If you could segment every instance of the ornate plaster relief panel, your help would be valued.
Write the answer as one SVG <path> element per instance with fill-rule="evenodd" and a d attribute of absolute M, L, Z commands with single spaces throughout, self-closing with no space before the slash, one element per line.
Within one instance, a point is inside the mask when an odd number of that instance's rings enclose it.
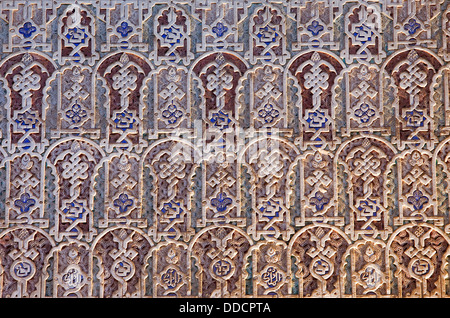
<path fill-rule="evenodd" d="M 450 297 L 449 267 L 450 239 L 450 0 L 314 0 L 269 1 L 251 0 L 190 0 L 186 1 L 124 0 L 49 1 L 1 0 L 0 7 L 0 297 L 302 297 L 366 298 Z"/>

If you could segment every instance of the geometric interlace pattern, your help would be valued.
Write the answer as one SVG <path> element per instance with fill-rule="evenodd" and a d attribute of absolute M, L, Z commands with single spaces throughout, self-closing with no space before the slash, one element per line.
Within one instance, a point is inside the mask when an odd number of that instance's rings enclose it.
<path fill-rule="evenodd" d="M 0 297 L 333 297 L 337 298 L 390 297 L 450 297 L 450 0 L 311 0 L 208 0 L 164 1 L 150 0 L 50 1 L 0 0 Z"/>

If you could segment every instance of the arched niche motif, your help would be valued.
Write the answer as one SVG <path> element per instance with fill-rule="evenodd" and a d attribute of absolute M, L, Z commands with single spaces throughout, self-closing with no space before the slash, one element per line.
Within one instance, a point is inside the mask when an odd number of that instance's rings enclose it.
<path fill-rule="evenodd" d="M 427 150 L 418 148 L 402 151 L 397 157 L 397 173 L 399 180 L 396 189 L 398 191 L 399 205 L 399 216 L 394 218 L 394 225 L 403 225 L 408 223 L 421 222 L 429 222 L 435 225 L 439 226 L 443 224 L 443 214 L 436 209 L 438 202 L 436 202 L 436 188 L 433 182 L 435 178 L 433 170 L 433 156 L 431 152 Z"/>
<path fill-rule="evenodd" d="M 89 136 L 93 139 L 99 138 L 100 133 L 100 129 L 96 128 L 98 119 L 93 98 L 95 87 L 93 83 L 93 71 L 91 67 L 76 62 L 72 62 L 70 66 L 65 66 L 55 72 L 53 77 L 55 86 L 62 91 L 58 94 L 56 108 L 58 114 L 55 125 L 51 127 L 51 138 L 54 139 L 69 135 L 82 136 Z"/>
<path fill-rule="evenodd" d="M 13 54 L 1 62 L 0 67 L 0 80 L 4 82 L 4 86 L 6 89 L 7 103 L 6 107 L 7 111 L 7 133 L 2 143 L 7 149 L 9 153 L 13 153 L 18 149 L 25 152 L 44 152 L 44 147 L 48 145 L 48 141 L 45 137 L 45 128 L 46 110 L 48 106 L 46 98 L 46 90 L 49 80 L 56 69 L 56 64 L 46 55 L 40 52 L 35 51 L 30 51 Z"/>
<path fill-rule="evenodd" d="M 290 209 L 292 204 L 293 180 L 294 168 L 297 162 L 295 160 L 299 154 L 298 149 L 290 143 L 278 137 L 267 136 L 258 138 L 249 142 L 243 150 L 239 157 L 240 167 L 240 171 L 239 175 L 242 175 L 242 168 L 246 167 L 251 179 L 250 182 L 252 185 L 249 192 L 250 196 L 252 216 L 251 224 L 247 224 L 247 232 L 253 239 L 258 240 L 262 237 L 266 238 L 273 238 L 277 239 L 282 237 L 286 242 L 294 232 L 292 225 Z M 242 177 L 239 177 L 239 183 L 242 183 Z M 248 208 L 243 206 L 243 209 Z"/>
<path fill-rule="evenodd" d="M 337 172 L 334 163 L 334 154 L 330 151 L 319 149 L 305 151 L 300 154 L 297 159 L 300 170 L 299 178 L 298 180 L 299 184 L 301 201 L 300 216 L 295 218 L 295 226 L 305 226 L 308 221 L 326 223 L 335 222 L 336 225 L 345 223 L 342 215 L 337 207 L 336 194 L 335 196 L 336 187 L 334 186 L 337 182 L 336 177 Z"/>
<path fill-rule="evenodd" d="M 236 141 L 238 128 L 237 123 L 239 114 L 238 91 L 249 65 L 239 56 L 230 52 L 219 52 L 217 53 L 208 53 L 197 59 L 190 71 L 191 85 L 196 81 L 201 92 L 201 103 L 198 107 L 202 110 L 201 133 L 202 139 L 201 143 L 202 149 L 202 179 L 204 186 L 202 190 L 202 201 L 203 201 L 201 218 L 198 219 L 197 226 L 204 227 L 211 223 L 218 224 L 236 222 L 240 227 L 245 226 L 245 218 L 240 214 L 239 203 L 237 197 L 239 190 L 239 185 L 237 181 L 237 154 L 239 145 Z M 191 95 L 193 90 L 189 90 Z"/>
<path fill-rule="evenodd" d="M 386 239 L 392 231 L 390 224 L 390 204 L 388 196 L 389 192 L 388 184 L 389 180 L 388 176 L 396 150 L 386 141 L 380 138 L 364 136 L 365 137 L 355 137 L 342 145 L 338 150 L 335 159 L 335 166 L 343 165 L 345 174 L 347 175 L 347 182 L 348 188 L 344 191 L 348 193 L 348 211 L 350 218 L 350 223 L 346 226 L 345 231 L 354 241 L 363 236 L 367 236 L 376 238 L 380 235 L 382 239 Z M 335 183 L 335 196 L 339 192 Z M 339 177 L 344 178 L 344 174 Z"/>
<path fill-rule="evenodd" d="M 445 293 L 446 280 L 448 276 L 447 267 L 448 267 L 449 243 L 447 236 L 438 228 L 428 223 L 415 223 L 406 225 L 396 230 L 389 239 L 386 250 L 386 259 L 389 259 L 389 263 L 393 262 L 393 267 L 389 272 L 388 289 L 392 289 L 394 283 L 396 286 L 396 293 L 398 297 L 407 298 L 426 297 L 442 297 Z"/>
<path fill-rule="evenodd" d="M 193 177 L 199 164 L 199 154 L 196 148 L 188 142 L 181 140 L 171 139 L 154 143 L 144 154 L 142 162 L 143 167 L 149 167 L 152 178 L 153 218 L 154 223 L 149 232 L 155 241 L 159 243 L 163 238 L 177 240 L 181 239 L 187 243 L 195 233 L 192 227 L 192 198 L 194 194 L 192 189 Z"/>
<path fill-rule="evenodd" d="M 92 282 L 92 278 L 90 270 L 89 253 L 89 245 L 83 242 L 77 241 L 59 243 L 49 254 L 46 259 L 46 269 L 49 274 L 51 273 L 52 285 L 46 288 L 51 289 L 52 296 L 56 298 L 67 297 L 86 298 L 91 296 Z"/>
<path fill-rule="evenodd" d="M 377 64 L 381 63 L 386 54 L 383 50 L 382 25 L 382 18 L 381 5 L 372 3 L 370 4 L 364 1 L 359 1 L 358 4 L 351 7 L 346 15 L 344 20 L 345 30 L 345 48 L 341 54 L 341 58 L 345 59 L 347 64 L 351 64 L 355 60 L 360 63 L 365 61 L 369 62 L 373 60 Z"/>
<path fill-rule="evenodd" d="M 334 226 L 324 224 L 322 225 L 310 225 L 303 228 L 294 235 L 291 239 L 288 248 L 288 255 L 292 256 L 288 260 L 288 266 L 292 271 L 292 279 L 289 283 L 289 291 L 293 290 L 293 284 L 298 285 L 298 295 L 302 298 L 314 298 L 343 297 L 344 288 L 344 275 L 341 266 L 348 247 L 350 246 L 351 242 L 343 232 Z"/>
<path fill-rule="evenodd" d="M 7 227 L 13 224 L 35 224 L 42 228 L 46 228 L 49 224 L 48 213 L 45 217 L 43 193 L 44 189 L 44 176 L 42 164 L 42 155 L 35 153 L 23 153 L 8 156 L 5 161 L 7 174 L 5 181 L 9 183 L 9 187 L 6 188 L 5 209 L 5 218 L 2 222 L 3 227 Z"/>
<path fill-rule="evenodd" d="M 94 16 L 88 7 L 86 6 L 70 4 L 65 9 L 58 19 L 58 40 L 57 49 L 54 53 L 54 59 L 57 59 L 59 64 L 62 65 L 73 62 L 86 63 L 92 67 L 99 58 L 99 54 L 96 50 L 95 39 L 95 33 L 96 29 Z"/>
<path fill-rule="evenodd" d="M 245 294 L 245 282 L 243 273 L 244 263 L 244 258 L 250 247 L 252 242 L 248 235 L 240 229 L 231 225 L 224 225 L 222 226 L 212 226 L 204 229 L 197 233 L 189 245 L 189 256 L 195 259 L 195 265 L 196 269 L 195 278 L 198 287 L 198 297 L 243 297 Z M 192 276 L 191 281 L 191 286 L 194 279 Z M 193 267 L 189 267 L 191 271 Z"/>
<path fill-rule="evenodd" d="M 112 225 L 123 224 L 136 226 L 140 228 L 147 228 L 147 219 L 142 217 L 142 205 L 141 201 L 142 193 L 142 175 L 140 163 L 140 157 L 134 153 L 122 150 L 119 150 L 102 159 L 100 165 L 105 167 L 105 180 L 103 198 L 104 196 L 104 217 L 99 220 L 99 227 L 104 228 Z"/>
<path fill-rule="evenodd" d="M 350 282 L 351 290 L 351 296 L 355 298 L 378 297 L 376 298 L 389 297 L 388 282 L 388 277 L 389 265 L 386 259 L 386 243 L 383 241 L 364 238 L 353 243 L 349 248 L 345 258 L 347 261 L 342 263 L 342 272 L 345 273 L 344 281 Z M 347 271 L 345 267 L 349 268 Z"/>
<path fill-rule="evenodd" d="M 202 92 L 201 100 L 202 118 L 206 123 L 207 128 L 212 127 L 221 130 L 225 129 L 234 124 L 233 119 L 237 121 L 238 109 L 239 106 L 236 99 L 238 95 L 238 89 L 240 85 L 240 81 L 249 67 L 245 61 L 235 53 L 226 51 L 221 51 L 216 53 L 207 53 L 203 55 L 194 62 L 190 71 L 191 79 L 196 79 Z"/>
<path fill-rule="evenodd" d="M 150 256 L 150 249 L 154 244 L 150 238 L 143 232 L 137 228 L 126 226 L 116 226 L 108 229 L 103 232 L 96 238 L 91 247 L 90 254 L 91 269 L 92 273 L 96 273 L 94 279 L 98 280 L 101 286 L 97 294 L 92 295 L 103 298 L 143 297 L 146 293 L 146 282 L 148 278 L 148 260 Z M 92 268 L 96 265 L 97 269 Z"/>
<path fill-rule="evenodd" d="M 250 127 L 257 129 L 265 129 L 274 128 L 283 129 L 288 127 L 288 107 L 285 94 L 286 88 L 283 81 L 284 77 L 283 74 L 284 70 L 280 65 L 265 61 L 260 65 L 254 66 L 248 74 L 248 84 L 254 93 L 250 94 L 250 103 L 249 107 L 250 115 Z M 246 107 L 245 112 L 248 111 Z"/>
<path fill-rule="evenodd" d="M 190 295 L 191 291 L 189 288 L 191 279 L 191 271 L 189 271 L 189 265 L 190 260 L 188 256 L 188 247 L 186 243 L 175 241 L 169 241 L 160 243 L 152 248 L 152 271 L 153 277 L 152 281 L 153 287 L 153 297 L 185 297 Z"/>
<path fill-rule="evenodd" d="M 388 58 L 382 66 L 381 71 L 380 82 L 385 77 L 390 78 L 394 89 L 394 101 L 393 105 L 396 124 L 396 132 L 392 139 L 392 143 L 396 145 L 401 150 L 405 149 L 405 145 L 416 146 L 425 145 L 428 150 L 433 149 L 437 141 L 435 134 L 435 124 L 433 119 L 434 113 L 434 103 L 432 99 L 433 85 L 434 76 L 437 74 L 443 63 L 440 58 L 430 51 L 422 48 L 415 48 L 410 50 L 399 50 Z M 383 83 L 381 82 L 380 89 L 381 101 L 386 96 L 384 92 L 385 90 Z"/>
<path fill-rule="evenodd" d="M 173 63 L 168 66 L 161 66 L 155 71 L 154 90 L 154 113 L 153 128 L 155 132 L 170 132 L 176 129 L 186 129 L 191 127 L 191 105 L 188 101 L 188 70 L 182 66 L 178 66 Z"/>
<path fill-rule="evenodd" d="M 144 100 L 147 95 L 147 82 L 151 77 L 152 66 L 148 60 L 139 53 L 131 51 L 123 51 L 105 56 L 97 65 L 94 72 L 96 79 L 101 79 L 103 85 L 106 89 L 106 103 L 105 103 L 107 123 L 106 130 L 106 138 L 101 143 L 109 153 L 115 148 L 131 151 L 134 150 L 139 154 L 148 143 L 142 138 L 145 124 L 144 117 L 144 109 L 146 106 Z"/>
<path fill-rule="evenodd" d="M 88 241 L 92 241 L 96 232 L 93 222 L 94 218 L 94 199 L 95 193 L 94 189 L 95 179 L 101 164 L 100 161 L 105 155 L 102 149 L 94 143 L 85 139 L 76 139 L 66 138 L 57 143 L 53 144 L 47 151 L 44 157 L 44 162 L 55 178 L 55 187 L 52 194 L 55 196 L 55 209 L 54 226 L 50 229 L 50 233 L 55 236 L 56 241 L 61 241 L 65 238 L 80 239 L 84 239 Z"/>
<path fill-rule="evenodd" d="M 347 105 L 345 108 L 345 127 L 343 135 L 348 138 L 353 134 L 368 133 L 375 134 L 380 133 L 384 136 L 388 134 L 389 127 L 386 124 L 389 110 L 384 109 L 379 87 L 383 84 L 380 78 L 380 69 L 375 63 L 369 63 L 364 60 L 359 63 L 350 65 L 344 70 L 343 74 L 345 85 L 348 89 L 346 100 Z"/>
<path fill-rule="evenodd" d="M 301 148 L 306 149 L 309 145 L 324 148 L 327 146 L 334 149 L 339 141 L 336 135 L 336 130 L 335 115 L 337 106 L 334 87 L 341 72 L 345 68 L 343 62 L 337 57 L 333 53 L 321 50 L 309 50 L 296 56 L 288 63 L 286 77 L 292 76 L 298 88 L 298 97 L 297 106 L 299 110 L 299 124 L 300 136 L 298 141 Z"/>
<path fill-rule="evenodd" d="M 2 273 L 2 277 L 0 287 L 1 296 L 5 298 L 9 297 L 18 298 L 33 298 L 45 296 L 45 290 L 47 274 L 45 272 L 45 259 L 55 244 L 52 238 L 44 231 L 33 226 L 25 225 L 18 227 L 13 227 L 2 232 L 0 248 L 1 255 L 0 260 L 0 268 Z"/>
<path fill-rule="evenodd" d="M 290 270 L 287 265 L 289 257 L 287 253 L 287 244 L 283 241 L 269 239 L 269 240 L 260 242 L 257 244 L 251 247 L 246 257 L 247 263 L 246 267 L 248 271 L 244 271 L 244 275 L 246 275 L 246 279 L 250 278 L 252 282 L 252 295 L 255 297 L 268 297 L 272 296 L 281 297 L 285 296 L 289 294 L 288 285 L 288 281 L 290 277 Z M 249 271 L 252 276 L 248 275 L 245 274 Z"/>
<path fill-rule="evenodd" d="M 165 63 L 170 63 L 177 64 L 181 62 L 185 65 L 189 65 L 190 61 L 195 57 L 191 50 L 191 41 L 190 37 L 191 31 L 191 26 L 190 15 L 182 8 L 172 4 L 169 6 L 165 6 L 155 15 L 154 28 L 154 46 L 155 50 L 151 54 L 155 61 L 156 66 Z"/>
<path fill-rule="evenodd" d="M 258 61 L 263 60 L 268 60 L 272 62 L 278 61 L 279 64 L 284 65 L 290 57 L 290 52 L 287 50 L 286 19 L 285 15 L 274 5 L 266 4 L 255 9 L 254 14 L 249 19 L 249 50 L 246 54 L 246 58 L 248 58 L 252 64 L 257 64 Z"/>

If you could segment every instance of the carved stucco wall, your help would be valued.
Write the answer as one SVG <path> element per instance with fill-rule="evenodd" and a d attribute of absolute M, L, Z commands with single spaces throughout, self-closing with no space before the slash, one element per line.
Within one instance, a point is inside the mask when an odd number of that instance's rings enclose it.
<path fill-rule="evenodd" d="M 450 245 L 449 195 L 450 146 L 450 0 L 390 0 L 364 1 L 324 0 L 259 1 L 226 0 L 156 1 L 150 0 L 46 1 L 0 0 L 0 292 L 2 297 L 276 297 L 449 297 L 448 277 Z"/>

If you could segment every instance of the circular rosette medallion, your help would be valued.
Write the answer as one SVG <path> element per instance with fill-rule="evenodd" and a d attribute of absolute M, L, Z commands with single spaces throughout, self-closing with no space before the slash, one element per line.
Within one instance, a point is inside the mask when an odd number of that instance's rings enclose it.
<path fill-rule="evenodd" d="M 361 284 L 368 290 L 375 290 L 382 285 L 383 281 L 383 274 L 379 267 L 380 266 L 378 266 L 374 264 L 367 264 L 359 273 L 359 279 Z"/>
<path fill-rule="evenodd" d="M 111 268 L 111 273 L 113 277 L 120 281 L 127 281 L 132 278 L 135 272 L 135 266 L 131 260 L 124 258 L 118 258 L 113 264 Z"/>
<path fill-rule="evenodd" d="M 285 275 L 284 272 L 274 265 L 268 265 L 262 270 L 260 280 L 267 289 L 275 289 L 283 285 Z"/>
<path fill-rule="evenodd" d="M 328 258 L 324 257 L 316 257 L 311 263 L 310 267 L 310 271 L 312 275 L 316 278 L 321 280 L 325 280 L 329 278 L 332 274 L 334 270 L 334 267 L 332 263 Z"/>
<path fill-rule="evenodd" d="M 235 266 L 232 260 L 228 258 L 225 259 L 215 260 L 211 263 L 210 268 L 210 272 L 213 278 L 220 280 L 226 280 L 228 279 L 234 274 L 235 270 Z"/>
<path fill-rule="evenodd" d="M 62 276 L 61 275 L 61 280 L 66 289 L 80 289 L 86 282 L 85 275 L 77 265 L 69 265 Z"/>
<path fill-rule="evenodd" d="M 161 276 L 161 283 L 165 288 L 172 289 L 176 289 L 183 281 L 183 276 L 177 268 L 173 267 L 170 267 L 165 270 Z"/>
<path fill-rule="evenodd" d="M 19 259 L 14 262 L 11 267 L 10 272 L 13 278 L 18 281 L 26 281 L 30 279 L 35 275 L 36 269 L 35 265 L 31 260 L 27 259 Z"/>
<path fill-rule="evenodd" d="M 432 275 L 434 271 L 434 267 L 430 260 L 426 258 L 415 258 L 410 261 L 409 266 L 410 275 L 419 280 L 426 279 L 427 279 Z"/>

